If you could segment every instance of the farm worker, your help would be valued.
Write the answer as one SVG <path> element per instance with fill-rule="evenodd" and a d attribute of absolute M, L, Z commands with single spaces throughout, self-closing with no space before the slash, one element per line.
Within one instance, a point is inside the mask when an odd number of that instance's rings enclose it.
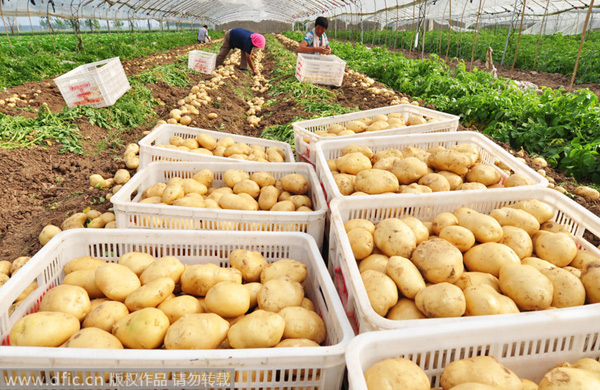
<path fill-rule="evenodd" d="M 298 53 L 318 54 L 316 55 L 325 54 L 323 55 L 331 54 L 331 49 L 325 32 L 328 27 L 328 20 L 324 17 L 318 17 L 315 22 L 315 26 L 313 30 L 309 31 L 301 42 L 298 48 Z"/>
<path fill-rule="evenodd" d="M 252 53 L 253 48 L 264 49 L 266 42 L 265 38 L 263 35 L 241 28 L 235 28 L 227 31 L 224 37 L 223 44 L 217 56 L 216 63 L 217 67 L 223 64 L 226 57 L 231 49 L 241 49 L 241 57 L 239 69 L 244 71 L 248 71 L 247 65 L 249 64 L 253 74 L 257 76 L 257 72 L 252 61 L 254 56 Z"/>
<path fill-rule="evenodd" d="M 208 26 L 206 25 L 203 26 L 198 29 L 198 34 L 197 39 L 198 43 L 210 43 L 211 41 L 211 39 L 209 35 L 208 34 Z"/>

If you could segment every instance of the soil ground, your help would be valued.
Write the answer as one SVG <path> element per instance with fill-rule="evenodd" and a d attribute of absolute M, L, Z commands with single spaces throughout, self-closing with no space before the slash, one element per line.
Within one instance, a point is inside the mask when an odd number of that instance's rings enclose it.
<path fill-rule="evenodd" d="M 109 210 L 113 204 L 106 200 L 107 191 L 90 188 L 89 175 L 97 173 L 111 178 L 117 169 L 126 168 L 122 158 L 127 143 L 139 141 L 155 124 L 154 120 L 120 135 L 120 141 L 110 148 L 99 151 L 97 144 L 107 137 L 108 131 L 82 120 L 77 123 L 83 138 L 84 154 L 59 153 L 60 145 L 51 143 L 47 146 L 21 150 L 10 150 L 0 149 L 0 164 L 1 180 L 4 190 L 0 192 L 0 260 L 11 261 L 20 256 L 31 256 L 41 248 L 37 237 L 46 224 L 60 225 L 70 215 L 88 207 L 101 212 Z M 295 116 L 308 114 L 289 96 L 287 100 L 265 108 L 262 113 L 264 120 L 258 129 L 249 126 L 244 118 L 247 107 L 239 91 L 245 91 L 252 82 L 249 74 L 236 70 L 237 79 L 231 79 L 216 91 L 209 92 L 215 101 L 220 96 L 220 106 L 203 106 L 198 117 L 194 117 L 190 126 L 238 134 L 258 136 L 265 126 L 288 123 Z M 10 88 L 0 94 L 0 100 L 16 93 L 34 101 L 27 103 L 19 103 L 14 110 L 0 105 L 0 112 L 10 115 L 35 116 L 35 112 L 22 110 L 26 107 L 36 110 L 45 102 L 53 113 L 64 109 L 64 99 L 50 78 L 41 82 L 33 82 Z M 382 96 L 373 97 L 363 88 L 351 86 L 356 80 L 352 77 L 346 77 L 341 88 L 328 87 L 337 94 L 339 105 L 357 107 L 361 110 L 389 105 L 389 99 Z M 200 45 L 189 45 L 137 59 L 122 62 L 128 76 L 140 73 L 151 66 L 172 62 L 192 49 L 201 49 Z M 179 88 L 170 86 L 165 83 L 149 85 L 155 98 L 159 98 L 165 103 L 155 107 L 159 119 L 166 119 L 170 110 L 177 107 L 177 101 L 187 95 L 189 88 Z M 510 72 L 497 64 L 499 75 L 510 77 L 552 87 L 565 86 L 565 80 L 555 75 L 523 71 Z M 548 174 L 573 194 L 576 183 L 561 172 L 547 169 Z M 600 216 L 600 201 L 591 202 L 577 196 L 574 199 L 595 214 Z M 275 64 L 267 48 L 263 73 L 267 79 Z M 190 75 L 191 85 L 210 78 L 210 75 Z M 210 112 L 217 112 L 219 119 L 209 120 L 206 115 Z M 591 90 L 600 93 L 600 85 L 592 85 Z M 270 96 L 255 94 L 268 100 Z"/>

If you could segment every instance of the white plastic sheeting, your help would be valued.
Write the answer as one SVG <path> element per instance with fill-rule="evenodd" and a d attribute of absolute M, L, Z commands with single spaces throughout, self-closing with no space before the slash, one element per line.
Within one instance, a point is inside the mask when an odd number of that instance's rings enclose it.
<path fill-rule="evenodd" d="M 286 22 L 301 22 L 310 21 L 321 15 L 355 24 L 367 21 L 374 22 L 381 27 L 404 25 L 424 18 L 434 21 L 436 25 L 450 25 L 460 28 L 472 27 L 477 22 L 480 26 L 488 24 L 508 23 L 520 17 L 525 1 L 524 18 L 531 34 L 537 32 L 542 19 L 546 14 L 543 33 L 561 32 L 567 34 L 580 32 L 590 0 L 2 0 L 0 6 L 4 16 L 49 16 L 109 20 L 143 20 L 147 19 L 177 21 L 185 23 L 205 23 L 219 24 L 242 20 L 254 21 L 271 20 Z M 592 28 L 598 28 L 598 16 L 592 23 Z M 594 11 L 600 12 L 600 4 L 595 4 Z"/>

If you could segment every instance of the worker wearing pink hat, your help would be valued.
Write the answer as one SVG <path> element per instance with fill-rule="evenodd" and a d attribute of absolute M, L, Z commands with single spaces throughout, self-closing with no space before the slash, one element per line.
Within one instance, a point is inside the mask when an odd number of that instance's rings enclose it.
<path fill-rule="evenodd" d="M 240 49 L 241 51 L 240 69 L 247 71 L 249 64 L 254 75 L 257 75 L 257 72 L 252 61 L 253 56 L 252 53 L 253 48 L 256 47 L 263 50 L 266 44 L 266 40 L 263 35 L 241 28 L 234 28 L 226 32 L 224 37 L 223 44 L 217 56 L 216 62 L 216 66 L 222 65 L 230 50 L 235 49 Z"/>

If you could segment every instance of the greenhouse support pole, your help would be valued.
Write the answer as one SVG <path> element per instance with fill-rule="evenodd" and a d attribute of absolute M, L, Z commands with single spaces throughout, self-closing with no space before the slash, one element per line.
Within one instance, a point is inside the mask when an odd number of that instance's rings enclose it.
<path fill-rule="evenodd" d="M 447 46 L 446 55 L 446 59 L 448 59 L 449 51 L 451 36 L 451 19 L 452 21 L 451 14 L 451 4 L 452 0 L 449 0 L 449 10 L 448 27 L 449 29 Z"/>
<path fill-rule="evenodd" d="M 427 17 L 427 10 L 426 6 L 427 2 L 425 1 L 423 4 L 423 16 L 422 21 L 423 29 L 422 40 L 421 59 L 425 58 L 424 57 L 425 45 L 425 35 L 427 27 L 426 23 Z"/>
<path fill-rule="evenodd" d="M 515 0 L 515 3 L 513 9 L 513 16 L 511 16 L 511 23 L 509 26 L 509 30 L 507 36 L 503 53 L 501 63 L 501 65 L 503 65 L 507 49 L 511 33 L 513 25 L 514 13 L 516 9 L 518 2 L 518 0 Z"/>
<path fill-rule="evenodd" d="M 439 35 L 440 35 L 439 39 L 438 48 L 438 54 L 441 58 L 442 54 L 441 55 L 442 46 L 442 37 L 443 39 L 442 28 L 443 22 L 445 15 L 448 3 L 447 3 L 445 7 L 442 15 L 442 19 L 440 21 L 440 30 Z"/>
<path fill-rule="evenodd" d="M 478 24 L 481 12 L 482 4 L 482 0 L 480 0 L 479 3 L 478 11 L 476 19 L 475 29 L 474 33 L 472 49 L 472 54 L 470 63 L 471 67 L 472 67 L 474 59 L 476 45 L 478 32 Z"/>
<path fill-rule="evenodd" d="M 544 25 L 544 24 L 548 11 L 550 0 L 547 0 L 546 8 L 542 19 L 538 36 L 538 38 L 536 46 L 536 52 L 534 60 L 533 69 L 534 70 L 536 69 L 537 57 L 538 59 L 539 48 L 541 40 L 542 32 Z"/>
<path fill-rule="evenodd" d="M 416 5 L 414 1 L 413 4 L 413 16 L 411 28 L 411 33 L 413 29 L 414 29 L 416 34 L 415 19 L 415 11 Z M 412 51 L 412 45 L 413 47 L 412 41 L 413 43 L 414 36 L 411 36 L 411 38 L 409 42 L 409 56 Z"/>
<path fill-rule="evenodd" d="M 397 48 L 397 38 L 398 34 L 399 16 L 399 11 L 398 0 L 396 0 L 396 12 L 397 10 L 396 19 L 396 25 L 394 30 L 395 32 L 394 44 L 394 48 Z"/>
<path fill-rule="evenodd" d="M 385 27 L 384 25 L 385 32 L 385 36 L 384 45 L 387 49 L 388 28 L 388 26 L 387 28 L 389 22 L 388 19 L 388 13 L 387 0 L 384 0 L 385 12 Z"/>
<path fill-rule="evenodd" d="M 459 35 L 457 45 L 456 57 L 460 57 L 459 53 L 460 49 L 460 45 L 461 41 L 462 31 L 464 23 L 464 16 L 466 9 L 467 4 L 468 2 L 466 0 L 465 2 L 462 13 L 460 22 L 461 26 L 461 30 L 459 30 Z"/>
<path fill-rule="evenodd" d="M 10 37 L 8 33 L 8 29 L 5 21 L 2 6 L 0 2 L 0 15 L 1 15 L 5 31 L 8 41 L 11 52 L 14 52 L 14 49 L 11 42 Z"/>
<path fill-rule="evenodd" d="M 569 85 L 568 92 L 571 92 L 575 79 L 577 71 L 581 53 L 583 45 L 585 39 L 585 35 L 588 25 L 590 19 L 591 13 L 593 6 L 594 0 L 591 0 L 588 9 L 586 16 L 582 33 L 581 39 L 577 56 L 572 77 Z"/>
<path fill-rule="evenodd" d="M 520 43 L 521 36 L 524 18 L 526 4 L 526 0 L 523 0 L 523 7 L 520 24 L 517 42 L 517 44 L 513 61 L 512 65 L 511 70 L 513 70 L 515 66 L 518 54 Z"/>
<path fill-rule="evenodd" d="M 57 53 L 59 52 L 56 49 L 51 23 L 49 16 L 49 7 L 50 3 L 48 1 L 47 6 L 47 16 L 48 28 L 52 43 L 54 51 Z"/>
<path fill-rule="evenodd" d="M 34 39 L 35 44 L 38 45 L 38 42 L 35 34 L 33 29 L 33 25 L 31 20 L 30 9 L 30 1 L 27 1 L 27 12 L 30 24 L 32 35 Z"/>

